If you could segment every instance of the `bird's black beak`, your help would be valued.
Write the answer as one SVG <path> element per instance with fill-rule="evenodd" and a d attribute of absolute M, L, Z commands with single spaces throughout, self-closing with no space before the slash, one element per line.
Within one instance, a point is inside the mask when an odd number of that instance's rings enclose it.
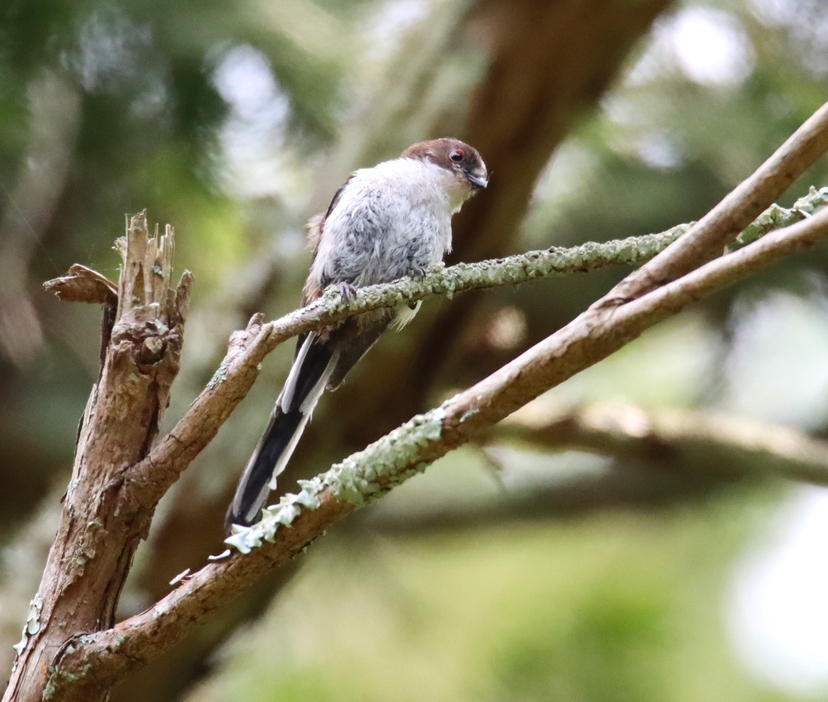
<path fill-rule="evenodd" d="M 488 186 L 488 181 L 486 177 L 472 173 L 465 173 L 466 177 L 470 184 L 476 189 L 484 189 Z"/>

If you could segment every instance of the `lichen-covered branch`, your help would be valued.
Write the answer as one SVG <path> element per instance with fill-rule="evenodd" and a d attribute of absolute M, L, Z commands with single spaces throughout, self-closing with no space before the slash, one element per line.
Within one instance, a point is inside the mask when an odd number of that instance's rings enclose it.
<path fill-rule="evenodd" d="M 657 256 L 647 268 L 636 272 L 621 281 L 605 299 L 625 301 L 639 297 L 661 285 L 676 279 L 716 256 L 773 201 L 779 197 L 801 174 L 828 150 L 828 103 L 825 103 L 748 178 L 742 182 L 692 228 L 691 236 L 685 237 L 675 246 Z"/>
<path fill-rule="evenodd" d="M 211 381 L 172 431 L 158 442 L 146 460 L 129 471 L 133 509 L 139 510 L 155 504 L 188 465 L 212 439 L 257 378 L 261 362 L 268 353 L 289 338 L 366 311 L 416 301 L 432 295 L 451 295 L 466 291 L 518 284 L 547 276 L 592 270 L 613 265 L 641 265 L 663 250 L 694 225 L 683 224 L 661 233 L 566 248 L 557 247 L 479 263 L 461 264 L 429 272 L 422 280 L 404 279 L 394 283 L 359 289 L 354 299 L 345 302 L 333 287 L 318 301 L 273 322 L 263 324 L 260 315 L 254 316 L 246 330 L 234 333 L 228 353 Z M 769 232 L 801 220 L 828 203 L 828 188 L 812 189 L 789 209 L 772 205 L 744 230 L 733 246 L 737 248 Z"/>
<path fill-rule="evenodd" d="M 106 631 L 85 638 L 82 646 L 69 645 L 58 667 L 61 677 L 53 676 L 54 684 L 69 686 L 75 694 L 86 686 L 104 679 L 115 679 L 171 646 L 208 613 L 233 597 L 243 587 L 276 565 L 286 562 L 355 508 L 379 496 L 558 383 L 613 352 L 648 327 L 727 284 L 740 279 L 791 253 L 812 245 L 828 234 L 828 208 L 808 219 L 768 235 L 749 246 L 714 261 L 681 278 L 621 307 L 596 304 L 589 311 L 497 372 L 434 409 L 416 417 L 373 444 L 310 481 L 302 481 L 300 493 L 283 497 L 279 504 L 267 509 L 261 523 L 239 530 L 227 541 L 244 553 L 204 567 L 154 606 Z"/>

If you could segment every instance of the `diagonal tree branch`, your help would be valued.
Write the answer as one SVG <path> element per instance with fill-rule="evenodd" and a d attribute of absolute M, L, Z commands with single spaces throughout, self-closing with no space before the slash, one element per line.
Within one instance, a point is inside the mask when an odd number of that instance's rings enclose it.
<path fill-rule="evenodd" d="M 474 428 L 493 412 L 501 418 L 519 408 L 532 393 L 539 394 L 610 354 L 638 336 L 647 328 L 677 312 L 715 290 L 745 277 L 792 253 L 812 246 L 825 235 L 828 224 L 828 210 L 824 209 L 807 220 L 767 235 L 756 243 L 709 263 L 679 279 L 619 307 L 605 304 L 606 299 L 615 295 L 613 290 L 569 324 L 494 373 L 476 386 L 479 397 L 467 396 L 464 412 L 474 413 L 465 423 Z"/>
<path fill-rule="evenodd" d="M 767 266 L 785 256 L 808 247 L 828 235 L 828 208 L 809 219 L 768 235 L 756 243 L 707 264 L 688 275 L 619 308 L 596 305 L 568 325 L 487 378 L 424 415 L 419 416 L 311 481 L 303 481 L 300 494 L 284 496 L 280 504 L 266 510 L 262 522 L 238 532 L 227 541 L 246 553 L 204 567 L 178 588 L 151 608 L 107 630 L 84 638 L 83 646 L 67 645 L 49 682 L 53 689 L 62 689 L 65 699 L 83 699 L 85 687 L 118 677 L 162 652 L 195 626 L 202 616 L 234 597 L 240 589 L 275 566 L 288 561 L 356 507 L 378 497 L 456 447 L 571 375 L 602 359 L 651 326 L 710 293 Z M 603 310 L 599 318 L 594 317 L 597 309 Z"/>
<path fill-rule="evenodd" d="M 792 183 L 828 149 L 828 103 L 824 103 L 759 169 L 738 186 L 692 228 L 678 244 L 663 252 L 646 267 L 632 274 L 619 283 L 611 293 L 602 299 L 601 304 L 616 304 L 639 297 L 662 284 L 674 280 L 714 257 L 727 245 L 774 200 L 778 198 Z"/>

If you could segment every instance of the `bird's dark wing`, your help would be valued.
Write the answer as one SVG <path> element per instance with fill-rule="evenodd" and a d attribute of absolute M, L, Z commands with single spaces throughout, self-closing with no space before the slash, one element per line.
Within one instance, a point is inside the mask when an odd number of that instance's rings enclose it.
<path fill-rule="evenodd" d="M 331 343 L 335 344 L 338 354 L 337 360 L 327 384 L 328 390 L 334 390 L 339 387 L 350 370 L 370 349 L 393 321 L 396 313 L 392 310 L 381 310 L 347 321 L 331 333 Z"/>

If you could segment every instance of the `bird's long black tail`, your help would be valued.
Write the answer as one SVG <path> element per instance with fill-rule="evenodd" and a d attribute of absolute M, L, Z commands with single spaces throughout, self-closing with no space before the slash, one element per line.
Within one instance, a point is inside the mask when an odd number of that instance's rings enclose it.
<path fill-rule="evenodd" d="M 275 488 L 275 479 L 284 469 L 299 440 L 308 420 L 332 373 L 339 354 L 335 351 L 330 343 L 319 340 L 316 334 L 312 333 L 300 345 L 292 368 L 275 406 L 266 429 L 243 474 L 226 518 L 227 527 L 232 524 L 249 525 L 257 520 L 270 489 Z"/>

